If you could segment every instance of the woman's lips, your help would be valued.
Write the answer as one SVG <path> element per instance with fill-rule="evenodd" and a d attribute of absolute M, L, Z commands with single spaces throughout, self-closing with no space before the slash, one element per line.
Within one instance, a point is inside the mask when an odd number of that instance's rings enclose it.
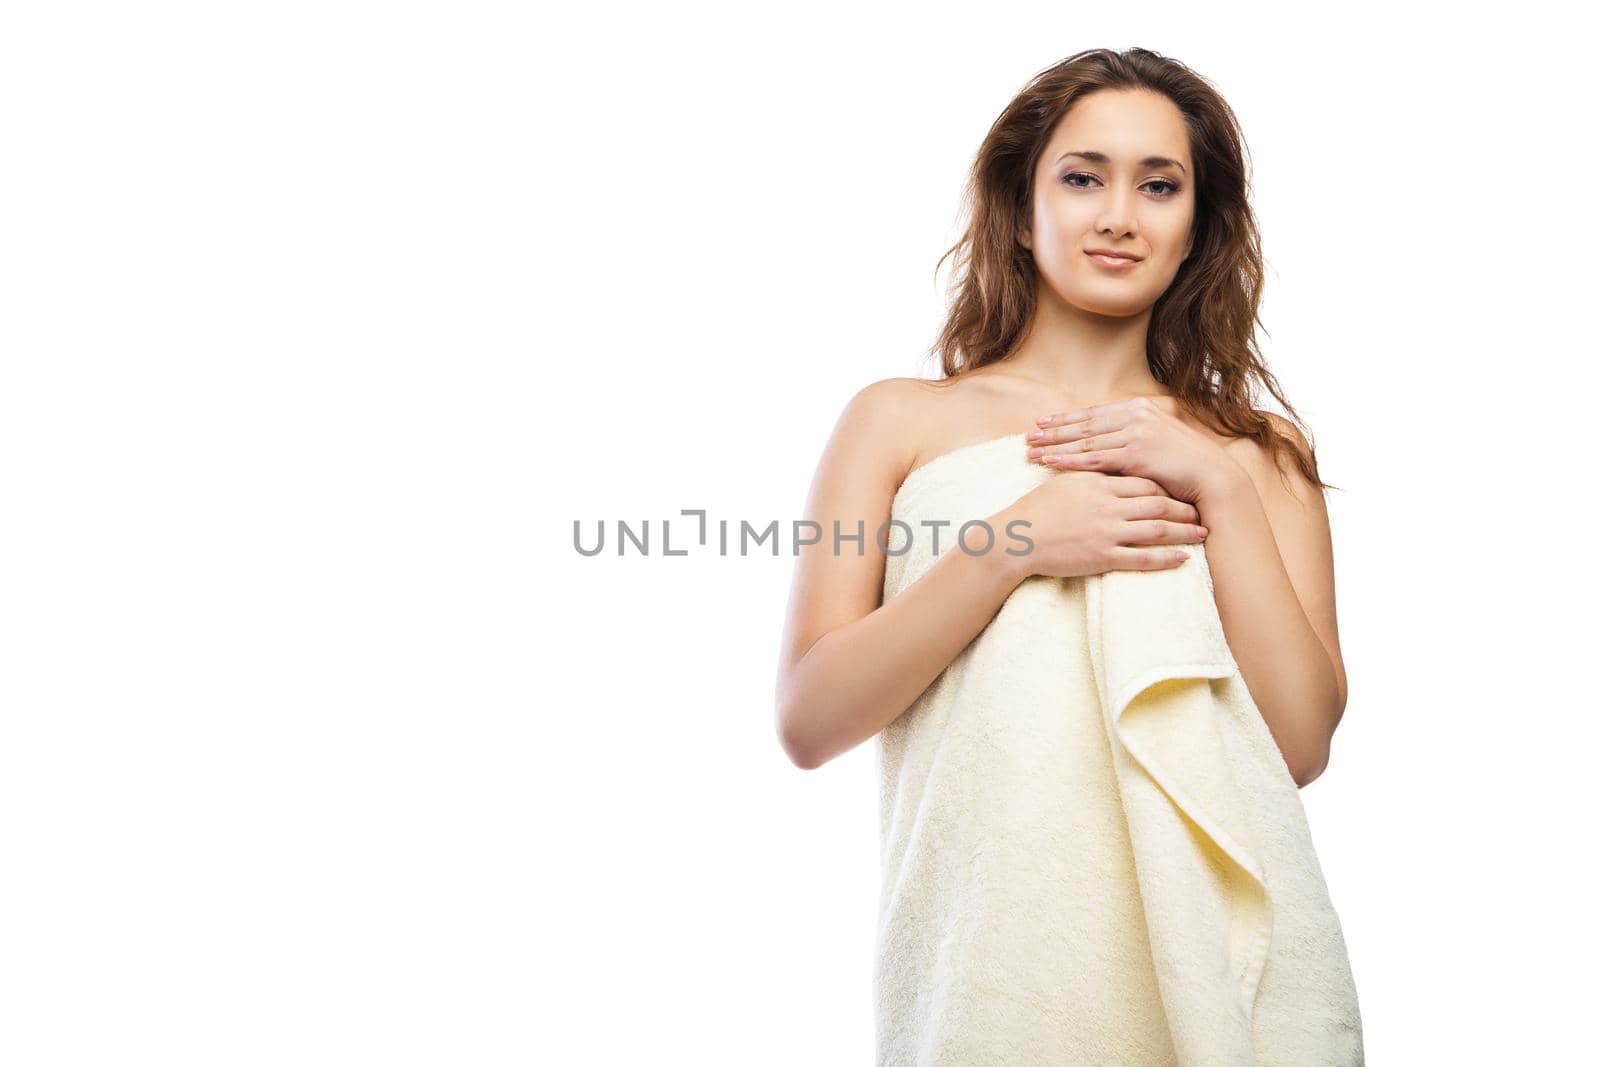
<path fill-rule="evenodd" d="M 1134 266 L 1141 261 L 1126 257 L 1116 257 L 1090 253 L 1086 253 L 1090 259 L 1101 265 L 1114 270 L 1125 270 Z"/>

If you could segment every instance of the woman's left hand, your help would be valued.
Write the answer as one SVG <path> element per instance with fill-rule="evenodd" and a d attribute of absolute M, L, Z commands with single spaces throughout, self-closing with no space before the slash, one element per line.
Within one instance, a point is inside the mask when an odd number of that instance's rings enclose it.
<path fill-rule="evenodd" d="M 1030 459 L 1060 470 L 1081 470 L 1146 477 L 1160 483 L 1171 498 L 1196 505 L 1235 461 L 1218 445 L 1179 419 L 1177 398 L 1146 396 L 1052 414 L 1039 419 L 1040 429 L 1029 435 Z"/>

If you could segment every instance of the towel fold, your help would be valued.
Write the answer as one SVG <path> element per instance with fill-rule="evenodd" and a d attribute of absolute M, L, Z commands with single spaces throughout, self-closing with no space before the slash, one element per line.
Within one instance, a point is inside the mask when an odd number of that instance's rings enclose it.
<path fill-rule="evenodd" d="M 1036 576 L 1021 583 L 986 627 L 878 739 L 882 880 L 873 982 L 880 1067 L 993 1064 L 1344 1067 L 1364 1064 L 1359 1008 L 1342 932 L 1318 863 L 1297 788 L 1225 641 L 1203 545 L 1187 545 L 1188 562 L 1164 571 L 1116 571 L 1071 580 Z M 1023 433 L 947 452 L 910 473 L 890 512 L 912 530 L 907 551 L 886 558 L 884 601 L 898 595 L 955 544 L 963 522 L 987 518 L 1057 472 L 1027 460 Z M 978 551 L 987 538 L 969 530 L 964 543 Z M 902 529 L 890 536 L 891 551 L 908 545 Z M 994 552 L 1016 545 L 997 529 Z"/>

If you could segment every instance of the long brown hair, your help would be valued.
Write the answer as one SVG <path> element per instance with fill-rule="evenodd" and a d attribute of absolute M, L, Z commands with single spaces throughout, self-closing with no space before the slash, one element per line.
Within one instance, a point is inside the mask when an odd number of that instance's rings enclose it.
<path fill-rule="evenodd" d="M 1257 221 L 1249 201 L 1245 141 L 1232 109 L 1210 83 L 1180 62 L 1140 47 L 1119 52 L 1098 48 L 1077 53 L 1036 74 L 997 117 L 976 154 L 965 192 L 964 209 L 971 220 L 962 237 L 939 259 L 934 275 L 953 254 L 957 275 L 947 319 L 928 355 L 939 359 L 947 380 L 1003 359 L 1017 345 L 1034 311 L 1039 274 L 1031 253 L 1018 242 L 1019 231 L 1031 214 L 1035 166 L 1057 124 L 1076 101 L 1096 90 L 1148 89 L 1168 97 L 1184 115 L 1193 159 L 1196 196 L 1193 251 L 1154 306 L 1147 337 L 1147 362 L 1152 375 L 1203 423 L 1222 436 L 1253 438 L 1279 463 L 1287 453 L 1310 482 L 1324 491 L 1310 436 L 1257 349 L 1255 335 L 1264 272 Z M 1279 424 L 1252 405 L 1263 384 L 1295 421 Z"/>

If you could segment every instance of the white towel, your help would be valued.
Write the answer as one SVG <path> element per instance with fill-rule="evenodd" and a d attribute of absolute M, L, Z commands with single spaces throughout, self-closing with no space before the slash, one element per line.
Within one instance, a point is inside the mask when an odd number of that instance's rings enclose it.
<path fill-rule="evenodd" d="M 1186 545 L 1190 560 L 1169 571 L 1115 571 L 1071 580 L 1036 576 L 1021 582 L 992 621 L 878 739 L 882 881 L 874 981 L 879 1065 L 1069 1065 L 1345 1067 L 1364 1064 L 1360 1015 L 1342 932 L 1318 863 L 1297 788 L 1226 644 L 1202 545 Z M 988 518 L 1057 472 L 1027 459 L 1024 433 L 947 452 L 913 471 L 894 498 L 891 516 L 911 526 L 910 550 L 886 560 L 884 600 L 898 595 L 954 544 L 962 522 Z M 993 552 L 1018 545 L 998 528 Z M 965 542 L 976 551 L 987 538 L 974 527 Z M 891 551 L 907 546 L 906 532 L 890 534 Z M 929 520 L 942 520 L 936 553 Z"/>

